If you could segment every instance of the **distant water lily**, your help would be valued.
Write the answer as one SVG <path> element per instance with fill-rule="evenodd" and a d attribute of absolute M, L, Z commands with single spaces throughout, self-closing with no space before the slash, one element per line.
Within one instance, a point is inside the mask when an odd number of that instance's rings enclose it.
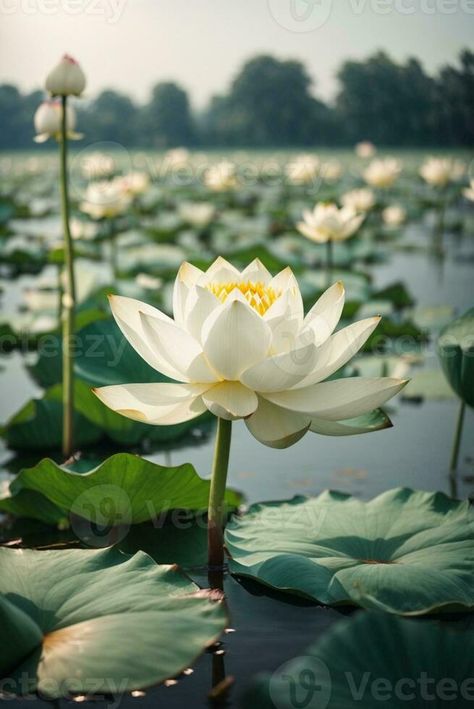
<path fill-rule="evenodd" d="M 400 161 L 394 158 L 387 158 L 383 159 L 377 159 L 371 162 L 364 172 L 363 176 L 366 182 L 372 187 L 385 189 L 392 186 L 398 178 L 401 172 L 402 167 Z"/>
<path fill-rule="evenodd" d="M 353 189 L 341 196 L 341 202 L 344 207 L 350 208 L 359 213 L 363 213 L 369 211 L 375 205 L 376 199 L 373 191 L 367 188 Z"/>
<path fill-rule="evenodd" d="M 80 206 L 82 211 L 95 219 L 99 219 L 115 217 L 125 212 L 131 202 L 131 196 L 124 190 L 122 182 L 115 180 L 109 181 L 100 181 L 89 183 Z"/>
<path fill-rule="evenodd" d="M 287 167 L 286 172 L 288 179 L 292 184 L 299 185 L 309 184 L 315 180 L 318 175 L 320 166 L 320 161 L 316 156 L 310 155 L 299 155 L 294 160 L 290 161 Z"/>
<path fill-rule="evenodd" d="M 427 159 L 420 169 L 420 175 L 428 184 L 434 187 L 441 188 L 445 187 L 448 183 L 457 181 L 462 177 L 465 171 L 465 165 L 460 161 L 447 158 L 441 159 L 432 157 Z"/>
<path fill-rule="evenodd" d="M 42 143 L 51 138 L 61 141 L 61 114 L 62 110 L 61 103 L 55 100 L 47 100 L 40 104 L 34 116 L 34 124 L 36 132 L 35 142 Z M 73 140 L 78 140 L 82 138 L 82 134 L 75 132 L 76 120 L 76 115 L 74 110 L 71 106 L 67 106 L 66 115 L 67 138 Z"/>
<path fill-rule="evenodd" d="M 90 180 L 108 178 L 112 176 L 116 169 L 115 161 L 111 156 L 97 151 L 89 154 L 82 159 L 81 164 L 82 171 L 85 177 Z"/>
<path fill-rule="evenodd" d="M 336 160 L 326 162 L 321 165 L 321 174 L 324 181 L 328 183 L 335 183 L 340 179 L 343 172 L 343 168 L 340 162 Z"/>
<path fill-rule="evenodd" d="M 366 159 L 372 158 L 375 155 L 376 151 L 374 144 L 369 141 L 363 141 L 356 144 L 355 149 L 356 155 L 361 158 Z"/>
<path fill-rule="evenodd" d="M 382 215 L 383 222 L 388 226 L 397 227 L 404 223 L 406 219 L 406 211 L 401 205 L 396 204 L 388 206 L 383 210 Z"/>
<path fill-rule="evenodd" d="M 186 222 L 197 228 L 204 228 L 210 223 L 214 216 L 216 210 L 214 205 L 209 202 L 196 202 L 194 203 L 186 202 L 179 205 L 179 216 Z"/>
<path fill-rule="evenodd" d="M 135 171 L 116 178 L 114 182 L 123 193 L 132 197 L 138 196 L 146 192 L 150 185 L 150 179 L 148 174 L 144 172 L 139 172 Z"/>
<path fill-rule="evenodd" d="M 364 219 L 364 215 L 357 215 L 354 209 L 350 207 L 345 207 L 339 208 L 334 204 L 318 203 L 313 210 L 305 210 L 303 213 L 303 220 L 297 224 L 298 231 L 311 240 L 320 243 L 325 243 L 329 241 L 343 241 L 355 234 Z"/>
<path fill-rule="evenodd" d="M 209 167 L 204 176 L 205 185 L 211 190 L 217 192 L 232 190 L 239 186 L 234 163 L 224 160 Z"/>
<path fill-rule="evenodd" d="M 171 425 L 193 419 L 208 410 L 219 419 L 209 514 L 211 558 L 219 563 L 222 558 L 222 504 L 230 446 L 230 421 L 243 418 L 251 434 L 268 447 L 285 448 L 297 442 L 309 430 L 328 435 L 346 435 L 349 431 L 343 422 L 375 409 L 401 390 L 406 381 L 392 378 L 348 378 L 324 382 L 353 357 L 378 325 L 379 316 L 363 320 L 332 334 L 340 318 L 344 302 L 344 287 L 338 282 L 325 292 L 304 318 L 301 293 L 293 273 L 287 268 L 273 277 L 257 259 L 241 272 L 219 257 L 205 273 L 187 262 L 181 266 L 175 282 L 173 300 L 174 320 L 148 304 L 126 297 L 110 296 L 112 313 L 125 337 L 149 365 L 177 382 L 172 383 L 128 384 L 102 387 L 93 391 L 110 409 L 135 420 L 155 425 Z"/>

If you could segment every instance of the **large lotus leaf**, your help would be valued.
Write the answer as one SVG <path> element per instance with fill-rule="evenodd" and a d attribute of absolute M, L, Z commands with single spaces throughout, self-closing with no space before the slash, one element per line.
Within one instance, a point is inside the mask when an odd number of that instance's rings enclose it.
<path fill-rule="evenodd" d="M 286 663 L 271 675 L 267 673 L 258 676 L 244 698 L 245 709 L 292 709 L 299 706 L 308 709 L 353 709 L 356 705 L 368 709 L 379 709 L 382 705 L 394 709 L 430 707 L 434 709 L 449 706 L 459 709 L 471 707 L 474 696 L 472 676 L 474 649 L 474 636 L 472 630 L 403 618 L 372 612 L 362 612 L 349 619 L 341 620 L 311 646 Z"/>
<path fill-rule="evenodd" d="M 101 526 L 110 526 L 134 524 L 157 519 L 169 510 L 188 510 L 199 511 L 207 509 L 209 494 L 210 481 L 201 479 L 191 464 L 172 467 L 161 466 L 131 454 L 121 453 L 112 456 L 88 473 L 79 473 L 60 466 L 50 459 L 43 459 L 34 467 L 22 470 L 10 485 L 11 496 L 0 501 L 0 510 L 12 511 L 12 505 L 18 497 L 17 515 L 23 508 L 25 514 L 50 524 L 53 512 L 51 505 L 58 508 L 58 521 L 72 514 Z M 22 508 L 23 495 L 27 492 L 39 494 L 50 503 L 44 507 L 39 503 L 35 512 L 31 504 Z M 229 508 L 237 508 L 242 498 L 235 492 L 229 489 L 226 493 L 226 502 Z"/>
<path fill-rule="evenodd" d="M 273 588 L 309 598 L 325 604 L 354 604 L 366 607 L 379 607 L 392 613 L 420 614 L 442 609 L 466 609 L 474 606 L 474 514 L 467 502 L 453 500 L 441 493 L 429 493 L 400 488 L 388 491 L 368 502 L 337 492 L 325 492 L 315 498 L 296 497 L 288 502 L 272 502 L 253 505 L 243 517 L 233 519 L 226 528 L 226 543 L 231 559 L 230 568 L 234 574 L 250 577 Z"/>
<path fill-rule="evenodd" d="M 62 551 L 43 551 L 0 549 L 0 592 L 13 608 L 10 624 L 22 624 L 25 614 L 41 631 L 35 652 L 26 654 L 13 670 L 8 662 L 0 667 L 0 676 L 9 675 L 8 689 L 21 692 L 36 690 L 52 699 L 72 693 L 107 693 L 114 694 L 155 684 L 176 675 L 189 666 L 206 646 L 216 640 L 226 625 L 226 616 L 221 603 L 215 601 L 210 593 L 201 591 L 173 566 L 159 566 L 142 551 L 130 558 L 114 549 L 95 551 L 74 550 Z M 13 657 L 24 654 L 23 639 L 14 634 L 8 639 Z"/>
<path fill-rule="evenodd" d="M 443 370 L 451 386 L 460 398 L 469 406 L 474 407 L 474 308 L 472 308 L 443 329 L 438 340 L 437 351 Z"/>
<path fill-rule="evenodd" d="M 5 425 L 2 432 L 8 446 L 15 449 L 38 450 L 46 450 L 60 447 L 62 439 L 63 411 L 61 401 L 49 399 L 47 396 L 41 399 L 33 399 L 26 403 Z M 74 420 L 75 442 L 78 447 L 90 445 L 99 441 L 103 435 L 99 428 L 77 411 L 74 412 Z"/>

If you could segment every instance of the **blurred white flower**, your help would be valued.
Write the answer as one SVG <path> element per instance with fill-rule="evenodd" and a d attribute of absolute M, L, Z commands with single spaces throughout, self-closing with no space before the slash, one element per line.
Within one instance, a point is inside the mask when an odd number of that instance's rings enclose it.
<path fill-rule="evenodd" d="M 79 96 L 84 90 L 86 83 L 85 75 L 76 60 L 69 55 L 65 54 L 59 62 L 48 75 L 46 79 L 45 89 L 54 96 L 66 96 L 70 95 Z"/>
<path fill-rule="evenodd" d="M 394 158 L 386 158 L 373 160 L 363 173 L 363 176 L 366 182 L 373 187 L 380 188 L 387 188 L 393 185 L 399 176 L 402 168 L 400 161 Z"/>
<path fill-rule="evenodd" d="M 135 283 L 141 288 L 145 290 L 151 290 L 156 291 L 162 286 L 163 282 L 162 278 L 152 276 L 148 274 L 144 273 L 138 273 L 135 279 Z"/>
<path fill-rule="evenodd" d="M 206 411 L 226 420 L 244 419 L 250 433 L 263 444 L 276 448 L 285 448 L 297 442 L 308 431 L 337 436 L 369 431 L 363 423 L 355 427 L 348 420 L 376 409 L 403 388 L 405 380 L 383 377 L 371 378 L 351 377 L 325 381 L 344 366 L 360 349 L 381 320 L 376 316 L 354 323 L 333 334 L 341 315 L 344 303 L 344 287 L 338 282 L 324 293 L 305 317 L 300 289 L 292 271 L 288 267 L 273 277 L 257 259 L 241 272 L 219 257 L 205 273 L 187 262 L 181 266 L 175 281 L 173 297 L 173 319 L 146 303 L 120 296 L 110 296 L 111 309 L 118 325 L 131 345 L 149 365 L 175 381 L 171 383 L 135 383 L 102 387 L 94 390 L 99 399 L 113 410 L 129 418 L 154 425 L 172 425 L 193 419 Z"/>
<path fill-rule="evenodd" d="M 226 191 L 231 190 L 237 187 L 238 183 L 235 166 L 231 161 L 224 160 L 209 167 L 204 176 L 204 183 L 211 191 Z"/>
<path fill-rule="evenodd" d="M 148 173 L 135 171 L 116 178 L 115 180 L 121 189 L 127 194 L 131 196 L 137 196 L 146 192 L 150 184 L 150 179 Z"/>
<path fill-rule="evenodd" d="M 406 218 L 406 211 L 401 205 L 396 204 L 388 206 L 383 210 L 382 215 L 383 222 L 388 226 L 398 227 L 405 222 Z"/>
<path fill-rule="evenodd" d="M 115 217 L 125 212 L 130 205 L 131 201 L 131 197 L 122 188 L 121 184 L 115 180 L 109 181 L 99 181 L 90 183 L 87 187 L 80 209 L 94 219 L 109 218 Z"/>
<path fill-rule="evenodd" d="M 331 160 L 322 164 L 321 169 L 321 173 L 322 177 L 325 182 L 333 183 L 337 182 L 340 178 L 342 174 L 343 170 L 342 165 L 339 161 L 335 160 Z"/>
<path fill-rule="evenodd" d="M 344 241 L 353 235 L 359 228 L 364 218 L 364 215 L 357 215 L 355 211 L 351 208 L 347 207 L 338 208 L 335 204 L 330 204 L 318 203 L 313 210 L 305 210 L 303 213 L 303 221 L 297 224 L 297 228 L 301 234 L 314 241 L 320 243 L 325 243 L 329 241 Z"/>
<path fill-rule="evenodd" d="M 463 195 L 470 201 L 474 201 L 474 179 L 470 179 L 470 185 L 469 187 L 464 189 L 463 191 Z"/>
<path fill-rule="evenodd" d="M 355 149 L 356 155 L 361 158 L 365 159 L 369 159 L 373 157 L 376 153 L 376 149 L 373 143 L 369 141 L 363 141 L 356 144 Z"/>
<path fill-rule="evenodd" d="M 209 202 L 201 202 L 191 203 L 189 202 L 180 204 L 178 209 L 181 219 L 186 222 L 197 228 L 204 228 L 211 222 L 215 215 L 216 211 L 215 206 Z"/>
<path fill-rule="evenodd" d="M 38 143 L 44 142 L 50 138 L 53 138 L 57 140 L 61 140 L 61 123 L 62 109 L 61 104 L 57 101 L 49 100 L 42 102 L 34 114 L 34 123 L 36 134 L 34 141 Z M 76 124 L 76 115 L 73 107 L 68 105 L 66 108 L 66 126 L 68 139 L 77 140 L 82 138 L 82 134 L 76 133 L 74 129 Z"/>
<path fill-rule="evenodd" d="M 73 216 L 70 220 L 70 230 L 72 238 L 76 240 L 93 240 L 97 234 L 98 229 L 97 225 L 89 221 L 85 221 L 84 219 L 79 219 Z"/>
<path fill-rule="evenodd" d="M 164 168 L 172 171 L 176 171 L 184 168 L 188 166 L 190 159 L 190 154 L 188 150 L 184 148 L 176 148 L 168 151 L 167 152 L 164 157 L 163 164 Z"/>
<path fill-rule="evenodd" d="M 97 151 L 83 157 L 81 165 L 83 175 L 90 180 L 107 178 L 113 175 L 116 169 L 115 160 L 110 156 L 104 153 Z"/>
<path fill-rule="evenodd" d="M 432 157 L 427 159 L 420 169 L 420 175 L 428 184 L 434 187 L 444 187 L 450 182 L 454 182 L 458 180 L 464 175 L 465 167 L 462 162 L 448 158 L 438 158 Z"/>
<path fill-rule="evenodd" d="M 369 211 L 375 204 L 376 199 L 373 191 L 367 188 L 361 188 L 352 190 L 344 194 L 341 198 L 341 202 L 343 206 L 351 208 L 355 211 L 361 213 Z"/>
<path fill-rule="evenodd" d="M 303 154 L 296 157 L 288 163 L 286 170 L 287 177 L 291 183 L 298 185 L 309 184 L 315 180 L 319 172 L 320 162 L 317 157 L 309 154 Z"/>

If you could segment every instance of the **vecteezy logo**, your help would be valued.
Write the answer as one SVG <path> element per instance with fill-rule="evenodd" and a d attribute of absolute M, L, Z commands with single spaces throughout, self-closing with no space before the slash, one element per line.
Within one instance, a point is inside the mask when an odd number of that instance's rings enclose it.
<path fill-rule="evenodd" d="M 301 33 L 313 31 L 323 26 L 329 18 L 331 13 L 333 0 L 267 0 L 270 12 L 278 24 L 289 31 Z"/>
<path fill-rule="evenodd" d="M 331 680 L 329 671 L 324 662 L 315 657 L 307 656 L 292 660 L 279 667 L 270 679 L 269 686 L 270 697 L 276 709 L 327 709 L 331 693 Z"/>
<path fill-rule="evenodd" d="M 124 539 L 129 530 L 132 518 L 132 514 L 130 500 L 126 492 L 116 485 L 104 484 L 95 486 L 79 495 L 71 506 L 70 515 L 71 528 L 80 540 L 91 547 L 102 548 L 115 544 Z"/>

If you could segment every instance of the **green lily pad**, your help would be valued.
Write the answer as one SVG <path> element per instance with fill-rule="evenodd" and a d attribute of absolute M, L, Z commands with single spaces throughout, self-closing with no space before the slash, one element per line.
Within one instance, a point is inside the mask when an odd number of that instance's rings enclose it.
<path fill-rule="evenodd" d="M 22 470 L 10 485 L 10 496 L 0 500 L 0 510 L 11 512 L 19 516 L 26 516 L 48 523 L 57 523 L 73 515 L 105 527 L 135 524 L 150 520 L 159 522 L 162 515 L 170 510 L 181 510 L 202 511 L 207 509 L 210 481 L 201 479 L 191 463 L 175 467 L 164 467 L 130 454 L 120 453 L 110 457 L 97 467 L 87 472 L 74 472 L 47 458 L 40 461 L 36 466 Z M 241 502 L 241 496 L 233 490 L 226 490 L 226 503 L 229 508 L 237 508 Z M 35 507 L 31 494 L 40 496 Z M 41 499 L 46 500 L 47 504 L 43 506 Z M 58 513 L 55 519 L 55 507 Z"/>
<path fill-rule="evenodd" d="M 208 592 L 202 591 L 173 566 L 159 566 L 143 552 L 129 557 L 116 550 L 84 551 L 43 551 L 0 549 L 0 570 L 1 616 L 7 623 L 7 637 L 2 636 L 3 645 L 9 649 L 8 656 L 0 655 L 0 676 L 9 676 L 8 690 L 19 695 L 36 690 L 46 697 L 52 699 L 71 694 L 119 693 L 156 684 L 176 675 L 191 664 L 206 646 L 216 641 L 226 624 L 225 608 Z"/>
<path fill-rule="evenodd" d="M 474 514 L 467 502 L 453 500 L 441 493 L 429 493 L 400 488 L 389 491 L 366 503 L 339 492 L 325 492 L 315 498 L 296 497 L 286 502 L 272 502 L 253 505 L 243 517 L 233 519 L 226 528 L 226 543 L 231 558 L 230 567 L 233 574 L 250 577 L 275 589 L 309 598 L 328 605 L 349 604 L 381 608 L 392 613 L 417 615 L 438 610 L 458 610 L 474 607 L 474 589 L 471 582 L 474 569 Z"/>
<path fill-rule="evenodd" d="M 246 709 L 294 709 L 298 706 L 308 709 L 352 709 L 356 706 L 372 709 L 388 706 L 393 709 L 455 706 L 460 709 L 470 707 L 474 698 L 472 675 L 472 659 L 474 652 L 474 634 L 466 629 L 429 622 L 421 622 L 368 611 L 340 621 L 299 656 L 286 663 L 271 675 L 267 673 L 258 676 L 246 694 L 244 705 Z"/>
<path fill-rule="evenodd" d="M 459 397 L 469 406 L 474 407 L 474 308 L 472 308 L 443 329 L 438 340 L 437 349 L 439 359 L 443 370 L 451 386 Z"/>
<path fill-rule="evenodd" d="M 408 291 L 404 283 L 399 281 L 388 286 L 372 294 L 372 299 L 385 300 L 389 300 L 395 307 L 400 309 L 414 305 L 414 301 L 413 298 Z"/>

